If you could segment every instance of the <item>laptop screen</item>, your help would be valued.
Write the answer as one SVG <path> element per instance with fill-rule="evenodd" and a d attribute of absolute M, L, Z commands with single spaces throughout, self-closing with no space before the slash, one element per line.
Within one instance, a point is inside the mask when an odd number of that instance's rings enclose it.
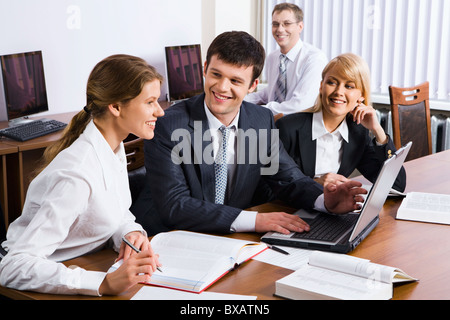
<path fill-rule="evenodd" d="M 398 150 L 392 158 L 386 160 L 377 178 L 368 195 L 361 211 L 361 215 L 350 237 L 350 241 L 353 241 L 366 227 L 369 223 L 379 215 L 380 211 L 384 204 L 389 193 L 409 151 L 412 143 L 410 143 Z"/>

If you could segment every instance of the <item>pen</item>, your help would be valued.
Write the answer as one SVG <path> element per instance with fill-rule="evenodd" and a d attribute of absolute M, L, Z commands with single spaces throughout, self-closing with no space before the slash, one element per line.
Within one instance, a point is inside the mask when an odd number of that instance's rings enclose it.
<path fill-rule="evenodd" d="M 268 245 L 269 248 L 273 250 L 286 255 L 290 255 L 291 254 L 286 251 L 282 249 L 272 245 Z"/>
<path fill-rule="evenodd" d="M 123 242 L 124 242 L 137 253 L 141 253 L 139 252 L 141 251 L 132 244 L 124 237 L 122 238 Z M 157 267 L 157 270 L 161 272 L 163 272 L 160 267 Z"/>

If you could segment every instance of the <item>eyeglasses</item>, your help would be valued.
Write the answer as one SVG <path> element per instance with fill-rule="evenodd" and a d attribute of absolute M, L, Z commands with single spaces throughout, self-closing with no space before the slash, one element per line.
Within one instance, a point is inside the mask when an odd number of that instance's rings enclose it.
<path fill-rule="evenodd" d="M 284 28 L 288 28 L 295 24 L 297 24 L 300 22 L 296 22 L 287 21 L 283 22 L 280 22 L 282 23 L 276 22 L 272 22 L 272 27 L 275 28 L 279 28 L 280 26 L 280 25 Z"/>

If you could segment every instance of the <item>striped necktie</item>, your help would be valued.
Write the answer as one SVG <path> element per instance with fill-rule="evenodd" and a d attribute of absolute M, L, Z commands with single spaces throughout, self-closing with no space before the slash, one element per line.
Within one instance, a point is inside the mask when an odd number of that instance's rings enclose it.
<path fill-rule="evenodd" d="M 280 57 L 279 74 L 275 90 L 275 101 L 280 103 L 284 101 L 285 101 L 286 97 L 287 85 L 287 79 L 286 68 L 287 56 L 286 56 L 282 54 Z"/>
<path fill-rule="evenodd" d="M 219 128 L 222 138 L 221 144 L 220 142 L 219 146 L 219 150 L 215 160 L 215 204 L 224 204 L 225 196 L 227 185 L 227 175 L 228 171 L 227 160 L 227 154 L 228 140 L 230 132 L 230 128 L 225 128 L 227 127 L 223 126 Z"/>

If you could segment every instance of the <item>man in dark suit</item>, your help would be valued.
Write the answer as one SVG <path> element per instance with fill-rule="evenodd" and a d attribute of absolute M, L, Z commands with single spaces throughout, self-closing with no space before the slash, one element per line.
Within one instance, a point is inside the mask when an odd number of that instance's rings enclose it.
<path fill-rule="evenodd" d="M 234 232 L 261 232 L 274 231 L 284 233 L 292 231 L 301 232 L 309 230 L 309 226 L 298 217 L 283 212 L 259 213 L 244 210 L 254 205 L 253 200 L 257 194 L 261 176 L 278 197 L 295 207 L 312 208 L 335 213 L 344 213 L 356 209 L 363 199 L 360 195 L 366 192 L 357 181 L 336 185 L 328 185 L 325 189 L 303 174 L 281 145 L 279 141 L 272 113 L 268 110 L 242 100 L 245 96 L 256 89 L 264 63 L 265 53 L 259 42 L 245 32 L 227 32 L 218 36 L 209 48 L 204 69 L 205 83 L 205 93 L 169 108 L 164 117 L 157 121 L 154 140 L 147 141 L 145 146 L 147 175 L 145 187 L 131 210 L 150 235 L 158 232 L 176 229 L 182 229 L 194 231 L 227 233 Z M 226 158 L 225 179 L 223 175 L 221 157 Z M 225 194 L 221 195 L 220 181 L 225 182 Z"/>

